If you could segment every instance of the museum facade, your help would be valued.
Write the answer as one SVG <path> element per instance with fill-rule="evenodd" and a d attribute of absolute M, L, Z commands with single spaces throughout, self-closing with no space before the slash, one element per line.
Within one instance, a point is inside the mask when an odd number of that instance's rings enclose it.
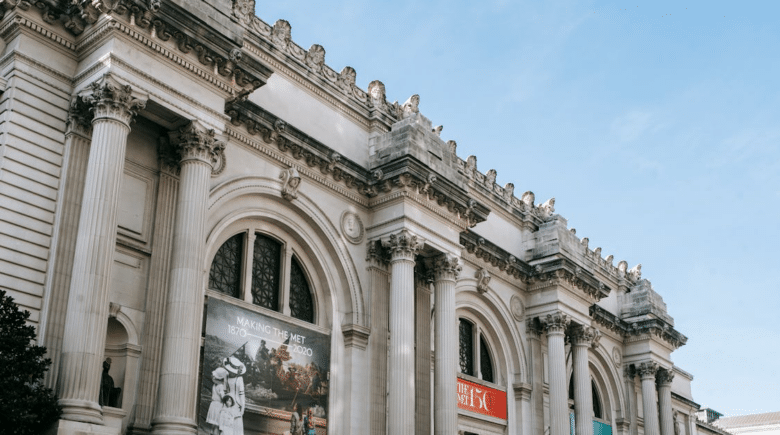
<path fill-rule="evenodd" d="M 305 50 L 291 40 L 291 24 L 281 19 L 271 26 L 254 15 L 254 0 L 97 0 L 93 2 L 2 0 L 0 6 L 3 45 L 0 107 L 0 286 L 28 311 L 53 364 L 45 380 L 58 394 L 64 414 L 51 433 L 75 434 L 296 433 L 297 426 L 321 434 L 697 435 L 696 405 L 690 392 L 691 375 L 674 365 L 670 354 L 688 339 L 676 330 L 663 300 L 640 270 L 590 247 L 554 209 L 554 200 L 537 201 L 531 191 L 515 195 L 513 184 L 496 185 L 496 170 L 478 170 L 476 156 L 459 157 L 455 141 L 445 141 L 420 110 L 417 94 L 402 104 L 387 102 L 384 85 L 375 79 L 365 91 L 355 85 L 356 71 L 348 66 L 337 72 L 325 63 L 325 49 L 316 44 Z"/>

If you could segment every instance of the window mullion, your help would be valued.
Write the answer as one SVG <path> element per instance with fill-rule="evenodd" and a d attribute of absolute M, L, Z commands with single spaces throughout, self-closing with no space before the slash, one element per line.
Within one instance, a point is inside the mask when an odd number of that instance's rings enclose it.
<path fill-rule="evenodd" d="M 244 256 L 242 281 L 243 298 L 246 302 L 253 303 L 253 297 L 251 292 L 252 280 L 254 242 L 256 237 L 254 231 L 251 230 L 246 233 L 245 241 L 246 240 L 244 252 Z"/>
<path fill-rule="evenodd" d="M 472 350 L 474 369 L 474 376 L 482 380 L 481 366 L 480 349 L 481 332 L 480 326 L 474 322 L 472 347 L 473 351 Z"/>
<path fill-rule="evenodd" d="M 282 246 L 282 267 L 280 273 L 280 301 L 282 308 L 282 313 L 285 315 L 290 316 L 291 312 L 289 303 L 290 295 L 290 275 L 293 252 L 287 243 Z"/>

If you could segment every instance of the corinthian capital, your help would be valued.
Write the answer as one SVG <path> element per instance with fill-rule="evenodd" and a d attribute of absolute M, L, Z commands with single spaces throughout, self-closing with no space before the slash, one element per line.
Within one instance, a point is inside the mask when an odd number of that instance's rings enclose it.
<path fill-rule="evenodd" d="M 390 251 L 391 257 L 391 261 L 404 260 L 414 261 L 414 258 L 417 253 L 424 246 L 424 240 L 406 229 L 404 229 L 396 233 L 391 235 L 387 238 L 382 240 L 382 245 Z"/>
<path fill-rule="evenodd" d="M 99 79 L 88 86 L 87 93 L 81 96 L 82 100 L 91 106 L 93 114 L 92 122 L 102 119 L 106 119 L 118 121 L 129 127 L 130 123 L 138 110 L 142 110 L 145 106 L 147 97 L 134 93 L 130 85 L 120 83 L 111 73 L 107 73 Z"/>
<path fill-rule="evenodd" d="M 650 361 L 646 361 L 641 363 L 636 367 L 638 375 L 643 379 L 648 378 L 654 378 L 658 369 L 658 364 L 654 362 Z"/>
<path fill-rule="evenodd" d="M 204 162 L 208 164 L 214 169 L 224 165 L 224 152 L 225 144 L 217 139 L 214 129 L 206 129 L 197 121 L 191 121 L 190 123 L 176 131 L 169 133 L 170 142 L 182 163 L 188 160 L 196 160 Z"/>
<path fill-rule="evenodd" d="M 434 281 L 448 280 L 455 281 L 458 277 L 462 267 L 459 263 L 459 257 L 451 254 L 441 254 L 429 260 L 428 267 L 433 271 Z"/>
<path fill-rule="evenodd" d="M 572 342 L 575 346 L 588 346 L 597 347 L 602 334 L 596 328 L 590 327 L 580 326 L 574 330 L 571 338 Z"/>
<path fill-rule="evenodd" d="M 568 315 L 559 311 L 552 313 L 547 315 L 543 321 L 543 327 L 548 334 L 553 333 L 563 333 L 570 322 Z"/>
<path fill-rule="evenodd" d="M 674 378 L 674 374 L 672 370 L 666 369 L 659 369 L 656 375 L 656 379 L 660 387 L 661 386 L 670 386 Z"/>

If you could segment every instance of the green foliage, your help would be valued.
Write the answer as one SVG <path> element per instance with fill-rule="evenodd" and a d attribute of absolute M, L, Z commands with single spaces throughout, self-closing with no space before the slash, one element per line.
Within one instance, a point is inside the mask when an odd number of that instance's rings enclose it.
<path fill-rule="evenodd" d="M 6 291 L 0 290 L 0 434 L 40 434 L 46 431 L 59 417 L 61 411 L 57 403 L 57 399 L 50 388 L 46 388 L 42 383 L 42 379 L 52 360 L 44 358 L 46 348 L 34 344 L 35 327 L 25 324 L 30 315 L 30 311 L 20 311 L 12 297 L 6 295 Z"/>

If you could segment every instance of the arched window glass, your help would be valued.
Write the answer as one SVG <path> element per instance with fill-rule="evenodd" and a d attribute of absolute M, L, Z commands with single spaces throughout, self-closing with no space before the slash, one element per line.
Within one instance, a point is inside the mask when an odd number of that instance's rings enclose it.
<path fill-rule="evenodd" d="M 314 314 L 312 296 L 307 279 L 297 259 L 293 257 L 291 262 L 290 281 L 290 312 L 291 316 L 309 322 L 313 322 Z"/>
<path fill-rule="evenodd" d="M 293 242 L 250 230 L 231 237 L 220 246 L 214 256 L 209 273 L 208 289 L 234 297 L 274 311 L 287 313 L 291 316 L 315 324 L 316 308 L 314 294 L 315 287 L 310 280 L 310 274 L 306 272 L 305 263 L 297 252 L 305 252 Z"/>
<path fill-rule="evenodd" d="M 484 337 L 483 335 L 480 335 L 480 370 L 482 377 L 482 379 L 488 382 L 494 382 L 493 373 L 493 368 L 492 359 Z"/>
<path fill-rule="evenodd" d="M 229 239 L 220 247 L 215 256 L 210 269 L 208 287 L 213 290 L 226 294 L 233 297 L 239 297 L 241 290 L 241 269 L 244 234 L 237 234 Z"/>
<path fill-rule="evenodd" d="M 599 393 L 597 388 L 595 382 L 592 381 L 592 394 L 593 410 L 593 414 L 595 418 L 603 419 L 602 405 Z"/>
<path fill-rule="evenodd" d="M 267 237 L 260 234 L 256 234 L 253 253 L 252 278 L 252 284 L 251 293 L 254 304 L 273 310 L 278 311 L 280 263 L 281 263 L 281 244 Z"/>
<path fill-rule="evenodd" d="M 459 336 L 460 344 L 459 348 L 460 362 L 460 369 L 462 374 L 463 373 L 474 377 L 473 339 L 473 325 L 468 321 L 462 318 L 459 323 Z"/>

